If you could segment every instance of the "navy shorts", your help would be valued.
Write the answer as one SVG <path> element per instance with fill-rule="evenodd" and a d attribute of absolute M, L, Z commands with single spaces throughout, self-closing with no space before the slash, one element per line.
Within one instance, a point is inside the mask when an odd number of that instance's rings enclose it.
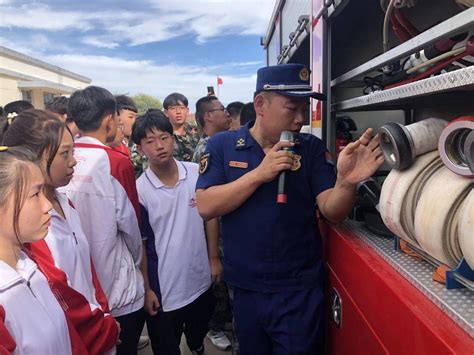
<path fill-rule="evenodd" d="M 307 290 L 289 291 L 274 293 L 264 293 L 251 291 L 238 288 L 234 288 L 234 307 L 235 329 L 240 346 L 240 355 L 252 355 L 257 354 L 261 355 L 298 354 L 312 355 L 324 353 L 323 318 L 323 293 L 321 289 L 317 288 Z"/>

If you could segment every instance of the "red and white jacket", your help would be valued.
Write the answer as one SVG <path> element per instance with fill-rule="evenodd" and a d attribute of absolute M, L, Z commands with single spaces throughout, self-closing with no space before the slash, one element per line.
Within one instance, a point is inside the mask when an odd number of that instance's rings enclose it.
<path fill-rule="evenodd" d="M 51 222 L 46 239 L 28 246 L 31 255 L 39 264 L 50 282 L 52 289 L 59 291 L 54 294 L 61 300 L 63 299 L 68 306 L 64 311 L 82 340 L 89 353 L 94 354 L 100 354 L 106 351 L 114 353 L 118 332 L 116 322 L 109 313 L 107 300 L 98 280 L 91 260 L 88 242 L 82 230 L 79 216 L 68 200 L 65 194 L 56 192 L 55 198 L 59 203 L 65 215 L 66 220 L 54 210 L 50 212 Z M 62 294 L 69 286 L 78 292 L 68 292 L 77 299 L 73 302 Z M 71 307 L 77 308 L 71 317 Z"/>
<path fill-rule="evenodd" d="M 83 230 L 88 240 L 92 257 L 100 283 L 108 299 L 112 315 L 116 317 L 134 312 L 142 308 L 144 304 L 144 292 L 143 279 L 139 269 L 142 252 L 142 243 L 139 227 L 139 206 L 133 166 L 126 156 L 104 145 L 95 138 L 85 136 L 76 140 L 74 156 L 78 163 L 75 168 L 74 176 L 69 185 L 62 189 L 72 201 L 80 217 Z"/>
<path fill-rule="evenodd" d="M 37 266 L 25 253 L 21 252 L 17 265 L 17 271 L 4 262 L 0 260 L 0 353 L 27 354 L 42 354 L 47 355 L 72 354 L 71 341 L 67 323 L 64 313 L 52 292 L 45 277 L 40 271 Z"/>
<path fill-rule="evenodd" d="M 55 197 L 60 205 L 65 217 L 65 219 L 54 210 L 50 211 L 51 219 L 51 223 L 45 240 L 51 253 L 55 266 L 65 272 L 69 285 L 84 296 L 88 301 L 92 309 L 100 307 L 103 312 L 107 314 L 110 312 L 107 300 L 96 274 L 94 266 L 91 258 L 89 245 L 86 237 L 83 232 L 79 216 L 72 203 L 64 193 L 56 192 Z"/>
<path fill-rule="evenodd" d="M 90 304 L 88 300 L 79 292 L 69 286 L 67 276 L 63 271 L 56 267 L 52 254 L 45 240 L 43 240 L 25 245 L 28 253 L 32 260 L 36 262 L 39 268 L 46 278 L 50 288 L 63 310 L 68 321 L 69 325 L 69 331 L 74 354 L 101 354 L 110 352 L 114 353 L 116 340 L 118 339 L 118 328 L 113 317 L 109 315 L 105 315 L 101 308 Z M 81 348 L 86 350 L 74 351 Z"/>

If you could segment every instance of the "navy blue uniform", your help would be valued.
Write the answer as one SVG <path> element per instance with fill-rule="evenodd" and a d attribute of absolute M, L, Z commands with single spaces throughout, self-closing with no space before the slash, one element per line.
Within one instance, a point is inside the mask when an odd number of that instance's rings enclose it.
<path fill-rule="evenodd" d="M 323 268 L 321 240 L 317 226 L 315 201 L 318 194 L 334 186 L 335 180 L 334 165 L 325 158 L 327 152 L 321 140 L 309 134 L 298 134 L 293 150 L 300 160 L 293 170 L 286 173 L 286 182 L 288 198 L 287 204 L 276 204 L 278 178 L 263 184 L 236 210 L 222 217 L 224 249 L 224 278 L 235 290 L 234 311 L 236 319 L 236 328 L 242 354 L 255 352 L 252 348 L 259 344 L 247 345 L 251 323 L 256 327 L 250 334 L 259 333 L 258 326 L 273 340 L 269 342 L 264 337 L 255 342 L 270 344 L 266 351 L 260 347 L 259 353 L 278 353 L 274 339 L 288 336 L 276 329 L 291 322 L 284 313 L 294 312 L 293 307 L 299 309 L 302 323 L 315 324 L 311 319 L 320 318 L 321 314 Z M 265 157 L 265 153 L 249 132 L 249 126 L 244 126 L 240 130 L 218 133 L 209 140 L 206 150 L 209 160 L 201 162 L 201 173 L 197 183 L 197 190 L 231 182 L 257 167 Z M 301 341 L 307 344 L 313 341 L 304 337 L 314 333 L 314 329 L 302 330 L 303 324 L 293 324 L 300 329 L 289 331 L 304 333 Z M 253 320 L 264 309 L 258 308 L 258 296 L 271 312 Z M 281 353 L 306 353 L 315 349 L 300 350 L 293 348 Z M 291 339 L 279 339 L 283 343 L 292 343 Z M 272 312 L 275 319 L 271 322 L 268 317 Z M 288 306 L 282 308 L 282 297 Z M 284 345 L 282 349 L 290 346 Z"/>

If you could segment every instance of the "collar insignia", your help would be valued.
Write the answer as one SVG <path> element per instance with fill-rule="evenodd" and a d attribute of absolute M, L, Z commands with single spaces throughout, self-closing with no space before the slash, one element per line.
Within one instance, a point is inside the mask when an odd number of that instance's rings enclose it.
<path fill-rule="evenodd" d="M 245 142 L 246 143 L 244 138 L 239 138 L 236 143 L 236 147 L 238 148 L 243 147 L 245 146 Z"/>

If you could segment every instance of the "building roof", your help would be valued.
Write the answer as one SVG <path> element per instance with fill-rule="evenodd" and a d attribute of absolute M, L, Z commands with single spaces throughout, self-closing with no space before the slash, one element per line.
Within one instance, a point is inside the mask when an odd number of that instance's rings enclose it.
<path fill-rule="evenodd" d="M 17 79 L 22 79 L 18 83 L 18 88 L 25 89 L 32 89 L 37 88 L 50 89 L 57 90 L 63 93 L 72 93 L 78 89 L 73 87 L 57 83 L 42 79 L 32 76 L 24 74 L 14 71 L 6 69 L 0 68 L 0 76 L 4 75 L 4 76 L 16 78 Z"/>
<path fill-rule="evenodd" d="M 57 73 L 88 84 L 92 81 L 91 79 L 64 69 L 60 67 L 50 64 L 26 55 L 7 48 L 0 45 L 0 55 L 8 56 L 9 57 L 41 68 Z"/>

